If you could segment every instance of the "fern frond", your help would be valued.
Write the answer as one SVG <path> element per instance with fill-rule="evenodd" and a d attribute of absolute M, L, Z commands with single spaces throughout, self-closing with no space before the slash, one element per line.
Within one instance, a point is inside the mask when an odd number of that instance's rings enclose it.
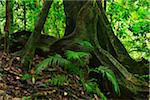
<path fill-rule="evenodd" d="M 92 79 L 90 80 L 89 80 L 86 82 L 82 80 L 82 83 L 84 88 L 86 92 L 91 93 L 96 93 L 101 99 L 102 100 L 107 100 L 105 96 L 101 91 L 98 86 L 98 84 L 94 81 L 98 81 L 96 79 Z"/>
<path fill-rule="evenodd" d="M 81 60 L 81 58 L 85 58 L 90 56 L 90 54 L 86 52 L 80 52 L 67 50 L 65 54 L 67 58 L 67 59 L 72 60 Z"/>
<path fill-rule="evenodd" d="M 94 48 L 90 42 L 88 41 L 78 40 L 77 43 L 78 44 L 83 47 L 89 50 L 90 51 L 92 51 Z"/>
<path fill-rule="evenodd" d="M 36 69 L 36 73 L 39 74 L 43 71 L 42 70 L 46 69 L 49 65 L 54 66 L 59 65 L 63 66 L 67 66 L 71 65 L 71 62 L 63 58 L 61 55 L 57 54 L 53 56 L 48 57 L 50 58 L 45 59 L 39 64 L 38 64 Z"/>
<path fill-rule="evenodd" d="M 40 74 L 41 72 L 47 68 L 48 68 L 49 65 L 54 66 L 59 65 L 63 67 L 70 72 L 75 74 L 78 75 L 82 75 L 82 73 L 83 73 L 81 69 L 80 69 L 76 66 L 70 61 L 66 59 L 64 59 L 61 55 L 57 54 L 53 56 L 48 57 L 50 58 L 45 59 L 39 64 L 37 66 L 36 71 L 35 69 L 36 74 Z"/>
<path fill-rule="evenodd" d="M 78 66 L 78 67 L 87 65 L 89 63 L 90 55 L 91 57 L 90 53 L 86 52 L 73 51 L 67 50 L 65 54 L 68 60 L 71 60 L 69 61 L 74 62 L 75 65 Z"/>
<path fill-rule="evenodd" d="M 44 60 L 39 64 L 38 64 L 36 69 L 35 72 L 36 74 L 40 74 L 42 71 L 43 70 L 47 68 L 51 59 L 48 58 Z"/>
<path fill-rule="evenodd" d="M 97 73 L 100 73 L 104 76 L 102 77 L 107 77 L 107 78 L 112 84 L 117 95 L 118 93 L 119 95 L 119 90 L 120 92 L 118 82 L 112 70 L 111 70 L 107 67 L 103 66 L 99 66 L 99 67 L 94 69 L 90 69 L 90 71 L 93 71 Z"/>
<path fill-rule="evenodd" d="M 54 85 L 63 86 L 65 82 L 66 83 L 69 83 L 70 79 L 69 81 L 68 76 L 62 75 L 53 75 L 51 79 L 50 78 L 49 82 Z"/>

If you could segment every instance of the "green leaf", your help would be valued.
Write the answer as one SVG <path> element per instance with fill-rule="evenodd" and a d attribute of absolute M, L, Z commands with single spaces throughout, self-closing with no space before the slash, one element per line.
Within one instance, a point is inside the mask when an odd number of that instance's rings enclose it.
<path fill-rule="evenodd" d="M 72 60 L 81 60 L 81 58 L 89 57 L 91 55 L 89 53 L 85 52 L 80 52 L 67 50 L 65 53 L 65 54 L 67 57 L 67 59 Z"/>
<path fill-rule="evenodd" d="M 106 96 L 102 93 L 98 87 L 97 85 L 96 87 L 96 92 L 99 97 L 100 95 L 101 100 L 107 100 Z"/>
<path fill-rule="evenodd" d="M 120 93 L 119 86 L 118 82 L 115 76 L 115 75 L 112 70 L 111 70 L 107 67 L 103 66 L 99 66 L 99 67 L 94 69 L 90 69 L 90 71 L 93 71 L 97 73 L 100 73 L 104 76 L 102 77 L 107 77 L 107 78 L 112 84 L 114 88 L 114 92 L 115 90 L 116 94 L 119 94 Z"/>
<path fill-rule="evenodd" d="M 87 51 L 92 51 L 94 48 L 92 44 L 88 41 L 76 40 L 77 41 L 77 45 L 78 44 L 87 49 L 89 50 Z"/>
<path fill-rule="evenodd" d="M 95 83 L 91 82 L 87 82 L 89 83 L 85 83 L 85 91 L 89 93 L 92 93 L 95 89 Z"/>
<path fill-rule="evenodd" d="M 49 80 L 50 83 L 54 85 L 63 86 L 65 82 L 66 83 L 69 83 L 70 80 L 68 80 L 68 77 L 64 75 L 53 75 L 51 79 L 52 80 Z"/>
<path fill-rule="evenodd" d="M 32 76 L 31 74 L 23 74 L 22 78 L 20 79 L 25 80 L 33 77 Z"/>
<path fill-rule="evenodd" d="M 39 64 L 38 64 L 35 72 L 37 73 L 35 74 L 40 74 L 42 71 L 43 70 L 47 68 L 48 68 L 49 65 L 54 66 L 59 65 L 66 66 L 71 65 L 71 62 L 61 57 L 61 55 L 57 54 L 53 56 L 48 57 L 50 58 L 45 59 Z"/>

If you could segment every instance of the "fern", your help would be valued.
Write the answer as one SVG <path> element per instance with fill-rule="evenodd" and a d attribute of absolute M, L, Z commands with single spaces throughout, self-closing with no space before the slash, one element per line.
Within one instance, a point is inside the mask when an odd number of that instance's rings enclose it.
<path fill-rule="evenodd" d="M 78 44 L 83 47 L 89 51 L 92 51 L 94 48 L 90 42 L 89 41 L 77 40 L 76 39 L 77 43 Z"/>
<path fill-rule="evenodd" d="M 90 54 L 86 52 L 80 52 L 67 50 L 65 54 L 67 57 L 67 59 L 72 60 L 81 60 L 81 58 L 85 58 L 90 56 Z"/>
<path fill-rule="evenodd" d="M 90 69 L 90 71 L 93 71 L 97 73 L 102 73 L 103 77 L 107 77 L 107 78 L 112 84 L 117 95 L 118 93 L 119 95 L 119 91 L 120 93 L 118 82 L 113 72 L 112 73 L 112 69 L 111 71 L 108 67 L 103 66 L 99 66 L 99 67 L 94 69 Z"/>
<path fill-rule="evenodd" d="M 59 86 L 63 86 L 65 82 L 66 83 L 68 84 L 70 80 L 69 80 L 67 76 L 63 75 L 53 75 L 51 79 L 49 81 L 51 84 Z"/>
<path fill-rule="evenodd" d="M 73 62 L 74 61 L 76 63 L 73 63 L 77 66 L 84 66 L 89 63 L 89 59 L 91 55 L 89 54 L 91 53 L 84 52 L 80 52 L 67 50 L 65 53 L 66 56 L 68 60 L 72 61 Z"/>
<path fill-rule="evenodd" d="M 63 66 L 67 66 L 72 65 L 71 62 L 61 57 L 61 55 L 57 54 L 53 56 L 48 57 L 50 58 L 45 59 L 39 64 L 38 64 L 35 72 L 38 74 L 40 74 L 42 71 L 43 70 L 47 68 L 48 68 L 49 65 L 54 66 L 59 65 Z"/>
<path fill-rule="evenodd" d="M 31 78 L 32 78 L 32 74 L 22 74 L 22 78 L 20 79 L 25 80 Z"/>
<path fill-rule="evenodd" d="M 45 59 L 39 64 L 37 66 L 36 71 L 35 69 L 36 74 L 40 74 L 41 72 L 47 68 L 48 68 L 49 65 L 53 66 L 60 65 L 62 67 L 63 67 L 70 72 L 75 74 L 78 75 L 83 76 L 83 74 L 81 73 L 83 73 L 81 69 L 80 69 L 76 66 L 70 61 L 66 59 L 64 59 L 61 55 L 57 54 L 53 56 L 48 57 L 50 58 Z"/>
<path fill-rule="evenodd" d="M 85 80 L 81 80 L 82 83 L 85 91 L 89 93 L 91 93 L 95 91 L 95 88 L 97 83 L 93 81 L 96 81 L 96 79 L 89 79 L 91 80 L 87 80 L 85 83 Z"/>
<path fill-rule="evenodd" d="M 104 95 L 98 87 L 98 85 L 96 85 L 96 91 L 97 95 L 101 97 L 101 100 L 107 100 L 106 96 Z"/>
<path fill-rule="evenodd" d="M 96 81 L 96 79 L 92 79 L 90 80 L 89 80 L 86 82 L 85 83 L 83 79 L 82 82 L 82 83 L 84 87 L 84 90 L 89 93 L 96 93 L 101 99 L 102 100 L 106 100 L 106 98 L 104 94 L 103 94 L 99 88 L 97 83 L 93 81 Z"/>

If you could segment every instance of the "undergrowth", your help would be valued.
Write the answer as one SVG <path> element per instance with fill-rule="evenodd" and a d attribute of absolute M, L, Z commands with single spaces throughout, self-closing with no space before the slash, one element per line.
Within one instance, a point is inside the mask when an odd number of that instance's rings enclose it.
<path fill-rule="evenodd" d="M 90 72 L 95 72 L 103 75 L 103 78 L 105 78 L 112 83 L 112 86 L 116 94 L 119 95 L 119 91 L 120 93 L 118 82 L 115 76 L 115 75 L 112 70 L 107 67 L 103 66 L 100 66 L 95 68 L 91 68 L 88 66 L 90 57 L 91 57 L 90 52 L 91 51 L 75 51 L 67 50 L 64 55 L 64 57 L 63 58 L 60 54 L 56 54 L 52 56 L 50 56 L 42 61 L 42 62 L 38 64 L 35 70 L 36 75 L 37 75 L 41 74 L 44 70 L 46 70 L 50 67 L 56 68 L 54 67 L 58 66 L 66 70 L 70 73 L 74 75 L 77 75 L 80 79 L 82 85 L 85 91 L 85 92 L 90 93 L 97 94 L 102 100 L 106 100 L 106 98 L 104 94 L 101 91 L 99 87 L 99 85 L 96 81 L 98 80 L 96 79 L 85 79 L 86 75 Z M 69 83 L 70 79 L 68 82 L 68 77 L 64 75 L 53 75 L 51 79 L 49 79 L 49 83 L 54 84 L 52 85 L 63 86 L 64 84 L 65 83 Z M 90 48 L 93 46 L 88 42 L 83 41 L 83 42 L 80 43 L 80 45 Z M 86 73 L 85 70 L 88 70 Z"/>

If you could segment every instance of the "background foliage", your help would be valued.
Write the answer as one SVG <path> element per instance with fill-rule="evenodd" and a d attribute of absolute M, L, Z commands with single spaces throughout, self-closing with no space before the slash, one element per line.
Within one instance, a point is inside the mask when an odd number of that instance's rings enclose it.
<path fill-rule="evenodd" d="M 44 2 L 42 1 L 44 0 L 13 0 L 14 7 L 13 8 L 13 18 L 14 22 L 13 24 L 14 32 L 24 30 L 24 12 L 24 3 L 25 1 L 26 9 L 26 16 L 25 16 L 27 21 L 26 22 L 26 30 L 31 31 L 33 31 L 35 22 L 37 21 L 37 18 L 39 13 L 42 8 Z M 45 22 L 44 28 L 42 32 L 44 34 L 46 34 L 57 37 L 57 38 L 61 38 L 63 36 L 65 27 L 65 19 L 64 8 L 62 2 L 62 0 L 54 0 L 52 5 L 51 6 L 46 23 Z M 5 23 L 5 1 L 3 0 L 0 4 L 1 11 L 0 12 L 0 22 L 1 20 L 0 26 L 1 32 L 4 33 L 3 28 L 3 27 Z"/>
<path fill-rule="evenodd" d="M 135 59 L 139 59 L 142 57 L 146 58 L 147 60 L 150 56 L 149 57 L 150 46 L 150 29 L 149 31 L 150 25 L 150 20 L 149 16 L 150 12 L 149 5 L 149 0 L 115 0 L 113 1 L 109 0 L 107 8 L 107 12 L 106 12 L 112 25 L 113 29 L 115 33 L 126 47 L 130 55 Z"/>
<path fill-rule="evenodd" d="M 111 23 L 115 34 L 116 34 L 125 46 L 132 58 L 139 60 L 142 57 L 147 59 L 150 58 L 149 54 L 150 48 L 150 29 L 149 31 L 150 21 L 149 15 L 150 13 L 149 4 L 149 0 L 108 0 L 107 5 L 107 10 L 106 12 Z M 42 32 L 43 34 L 47 34 L 53 36 L 57 38 L 61 38 L 64 34 L 65 28 L 65 19 L 64 8 L 62 2 L 62 0 L 54 0 L 54 1 L 50 10 L 49 13 L 46 23 L 44 26 L 44 30 Z M 27 22 L 26 30 L 33 31 L 35 22 L 36 22 L 37 18 L 38 15 L 43 5 L 43 0 L 27 0 L 25 1 L 26 9 L 26 16 Z M 14 19 L 13 27 L 14 32 L 21 30 L 24 30 L 24 26 L 23 21 L 24 21 L 23 14 L 23 9 L 24 1 L 20 0 L 13 0 L 14 4 L 13 10 L 14 16 L 13 20 Z M 4 34 L 3 27 L 5 23 L 5 1 L 3 0 L 0 3 L 0 9 L 1 7 L 0 16 L 0 30 L 1 34 L 0 35 Z"/>

